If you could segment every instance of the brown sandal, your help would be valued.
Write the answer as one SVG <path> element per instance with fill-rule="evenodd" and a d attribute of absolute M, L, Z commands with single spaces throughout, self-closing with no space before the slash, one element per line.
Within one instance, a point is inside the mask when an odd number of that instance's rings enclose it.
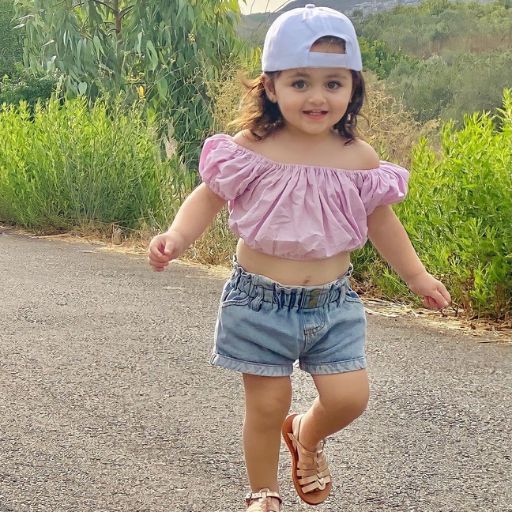
<path fill-rule="evenodd" d="M 246 497 L 246 503 L 248 507 L 246 512 L 282 512 L 282 500 L 279 493 L 271 491 L 267 488 L 259 490 L 261 491 L 248 493 Z M 275 498 L 279 500 L 279 505 L 278 509 L 272 506 L 271 501 L 267 498 Z"/>
<path fill-rule="evenodd" d="M 325 442 L 324 440 L 319 443 L 316 450 L 312 452 L 305 449 L 299 441 L 300 423 L 302 419 L 302 414 L 299 418 L 296 430 L 296 432 L 293 432 L 293 420 L 299 414 L 291 414 L 286 419 L 282 427 L 282 434 L 285 442 L 292 456 L 292 477 L 295 488 L 300 498 L 306 503 L 310 505 L 317 505 L 323 502 L 331 492 L 332 486 L 331 476 L 323 449 Z"/>

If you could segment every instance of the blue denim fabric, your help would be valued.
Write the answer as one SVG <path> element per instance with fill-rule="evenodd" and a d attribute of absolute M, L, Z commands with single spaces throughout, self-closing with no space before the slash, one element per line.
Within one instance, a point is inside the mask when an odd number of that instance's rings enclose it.
<path fill-rule="evenodd" d="M 366 367 L 365 349 L 366 319 L 363 305 L 357 294 L 352 290 L 349 283 L 352 267 L 340 278 L 324 285 L 307 287 L 282 285 L 264 276 L 247 272 L 234 259 L 232 275 L 223 288 L 215 331 L 215 343 L 211 361 L 214 365 L 250 374 L 266 376 L 289 376 L 293 371 L 293 364 L 298 360 L 301 369 L 312 374 L 330 374 L 358 370 Z"/>

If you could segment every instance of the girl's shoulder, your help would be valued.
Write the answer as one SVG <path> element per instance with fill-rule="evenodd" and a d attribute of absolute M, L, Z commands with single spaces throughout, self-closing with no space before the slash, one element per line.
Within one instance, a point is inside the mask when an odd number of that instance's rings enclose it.
<path fill-rule="evenodd" d="M 233 136 L 226 133 L 218 133 L 211 136 L 206 139 L 203 145 L 203 152 L 208 152 L 212 149 L 216 149 L 221 148 L 231 150 L 233 151 L 246 149 L 250 151 L 255 151 L 258 140 L 250 131 L 245 130 L 239 132 Z"/>
<path fill-rule="evenodd" d="M 233 136 L 233 140 L 240 144 L 241 145 L 251 145 L 257 142 L 258 142 L 259 138 L 249 130 L 245 129 L 240 131 Z"/>
<path fill-rule="evenodd" d="M 232 139 L 234 143 L 242 147 L 251 151 L 258 152 L 259 146 L 261 146 L 262 140 L 255 135 L 249 130 L 243 130 L 233 135 Z"/>
<path fill-rule="evenodd" d="M 281 145 L 273 133 L 266 136 L 259 136 L 248 130 L 242 130 L 230 138 L 231 141 L 235 148 L 240 152 L 245 152 L 246 157 L 253 160 L 255 164 L 260 165 L 265 162 L 269 164 L 274 163 L 278 165 L 281 158 L 280 149 Z"/>
<path fill-rule="evenodd" d="M 381 164 L 380 157 L 372 146 L 361 138 L 355 138 L 348 144 L 341 142 L 340 146 L 339 157 L 343 162 L 341 167 L 358 170 L 362 170 L 366 169 L 370 170 L 378 168 Z"/>

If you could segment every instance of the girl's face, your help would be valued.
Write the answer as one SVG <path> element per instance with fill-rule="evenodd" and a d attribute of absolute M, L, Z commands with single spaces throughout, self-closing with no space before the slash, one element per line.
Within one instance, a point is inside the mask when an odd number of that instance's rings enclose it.
<path fill-rule="evenodd" d="M 320 136 L 329 134 L 332 128 L 345 114 L 352 96 L 353 87 L 351 70 L 344 68 L 299 68 L 280 72 L 273 80 L 265 76 L 265 87 L 268 98 L 272 101 L 277 103 L 285 121 L 285 127 L 307 135 Z"/>

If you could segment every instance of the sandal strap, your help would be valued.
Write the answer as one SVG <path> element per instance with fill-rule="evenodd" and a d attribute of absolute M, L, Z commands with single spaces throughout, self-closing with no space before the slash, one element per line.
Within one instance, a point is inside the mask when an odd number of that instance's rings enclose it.
<path fill-rule="evenodd" d="M 271 491 L 267 488 L 254 492 L 249 492 L 246 496 L 246 503 L 249 505 L 250 500 L 259 499 L 264 499 L 268 497 L 270 497 L 278 499 L 281 504 L 282 502 L 282 498 L 281 498 L 279 493 L 277 492 Z"/>
<path fill-rule="evenodd" d="M 316 460 L 316 458 L 320 456 L 323 452 L 324 447 L 325 443 L 325 440 L 322 440 L 317 447 L 315 451 L 310 451 L 305 448 L 298 440 L 298 435 L 294 436 L 292 433 L 288 433 L 288 437 L 301 449 L 301 454 L 308 456 Z"/>
<path fill-rule="evenodd" d="M 282 512 L 283 509 L 282 509 L 280 505 L 278 509 L 272 508 L 271 509 L 267 508 L 263 509 L 262 507 L 262 503 L 260 500 L 259 502 L 255 502 L 248 507 L 246 511 L 247 512 Z"/>

